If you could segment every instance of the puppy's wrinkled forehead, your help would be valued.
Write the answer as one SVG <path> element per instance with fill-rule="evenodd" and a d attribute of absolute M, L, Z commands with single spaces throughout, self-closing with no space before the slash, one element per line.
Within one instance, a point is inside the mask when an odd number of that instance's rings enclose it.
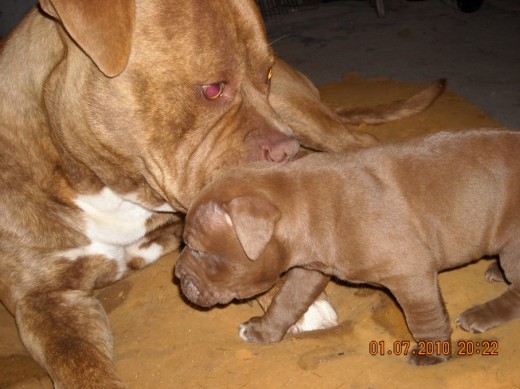
<path fill-rule="evenodd" d="M 214 201 L 208 201 L 190 209 L 186 218 L 186 225 L 184 233 L 184 240 L 198 249 L 203 249 L 207 244 L 211 247 L 218 247 L 223 230 L 232 228 L 232 223 L 227 213 L 223 210 L 221 206 Z"/>
<path fill-rule="evenodd" d="M 254 0 L 184 0 L 156 1 L 146 0 L 137 5 L 136 26 L 137 38 L 149 42 L 148 47 L 152 47 L 160 59 L 177 63 L 176 71 L 186 72 L 185 77 L 214 69 L 215 73 L 226 71 L 235 72 L 257 70 L 255 69 L 242 69 L 272 63 L 272 51 L 267 43 L 264 25 Z"/>

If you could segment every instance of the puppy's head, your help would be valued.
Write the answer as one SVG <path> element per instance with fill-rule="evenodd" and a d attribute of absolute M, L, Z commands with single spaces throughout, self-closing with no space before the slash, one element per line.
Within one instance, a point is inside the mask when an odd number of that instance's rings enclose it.
<path fill-rule="evenodd" d="M 198 305 L 208 307 L 217 304 L 225 304 L 234 299 L 242 299 L 252 297 L 269 289 L 276 281 L 281 273 L 286 270 L 284 250 L 276 239 L 276 225 L 281 216 L 280 210 L 268 201 L 259 196 L 242 196 L 223 203 L 211 200 L 198 203 L 188 212 L 184 236 L 186 246 L 183 250 L 176 265 L 175 274 L 180 280 L 182 289 L 187 298 Z"/>
<path fill-rule="evenodd" d="M 288 161 L 298 152 L 298 143 L 269 104 L 268 99 L 274 56 L 268 44 L 262 20 L 254 0 L 145 0 L 89 1 L 41 0 L 42 9 L 56 20 L 60 37 L 66 48 L 60 61 L 53 69 L 45 89 L 45 102 L 56 142 L 77 161 L 82 163 L 97 174 L 105 184 L 115 188 L 122 183 L 131 188 L 144 181 L 161 198 L 178 210 L 187 210 L 196 193 L 223 170 L 252 160 Z"/>

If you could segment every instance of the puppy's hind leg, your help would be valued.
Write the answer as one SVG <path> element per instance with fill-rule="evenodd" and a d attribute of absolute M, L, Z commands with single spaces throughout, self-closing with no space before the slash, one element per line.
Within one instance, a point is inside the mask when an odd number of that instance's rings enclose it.
<path fill-rule="evenodd" d="M 463 312 L 456 320 L 458 326 L 467 331 L 474 333 L 480 333 L 492 328 L 496 327 L 509 321 L 520 317 L 520 241 L 515 241 L 508 245 L 500 254 L 500 262 L 506 278 L 510 283 L 508 290 L 498 297 L 481 305 L 478 305 Z"/>
<path fill-rule="evenodd" d="M 443 362 L 451 357 L 451 350 L 450 337 L 452 332 L 445 306 L 439 289 L 436 271 L 427 271 L 424 273 L 401 277 L 392 284 L 386 285 L 394 295 L 401 307 L 405 315 L 407 324 L 418 345 L 410 352 L 408 362 L 414 365 L 431 365 Z M 447 343 L 449 347 L 443 347 Z"/>
<path fill-rule="evenodd" d="M 18 302 L 15 316 L 21 339 L 33 358 L 41 364 L 48 372 L 54 382 L 55 388 L 126 388 L 118 376 L 112 362 L 112 337 L 106 315 L 100 303 L 86 292 L 76 290 L 50 291 L 43 291 L 34 292 L 27 295 Z"/>

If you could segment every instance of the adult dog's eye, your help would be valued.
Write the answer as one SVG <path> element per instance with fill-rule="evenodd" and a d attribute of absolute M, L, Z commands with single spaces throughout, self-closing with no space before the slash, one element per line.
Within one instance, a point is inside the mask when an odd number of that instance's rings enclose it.
<path fill-rule="evenodd" d="M 207 99 L 213 100 L 219 98 L 222 94 L 224 91 L 225 85 L 224 81 L 219 83 L 214 83 L 202 85 L 202 89 L 204 94 Z"/>
<path fill-rule="evenodd" d="M 267 74 L 267 82 L 268 84 L 271 82 L 273 71 L 272 73 L 272 68 L 270 68 Z"/>

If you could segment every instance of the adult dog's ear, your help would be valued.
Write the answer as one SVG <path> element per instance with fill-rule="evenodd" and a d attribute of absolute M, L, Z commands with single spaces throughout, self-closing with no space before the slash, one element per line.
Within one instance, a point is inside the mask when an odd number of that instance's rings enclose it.
<path fill-rule="evenodd" d="M 135 7 L 134 0 L 40 0 L 40 6 L 44 12 L 60 21 L 70 36 L 92 60 L 101 71 L 108 77 L 114 77 L 118 75 L 125 69 L 130 55 L 135 19 Z"/>
<path fill-rule="evenodd" d="M 225 205 L 225 209 L 231 220 L 236 234 L 248 258 L 255 261 L 263 251 L 273 235 L 276 222 L 280 219 L 281 214 L 278 208 L 263 198 L 250 196 L 244 196 L 235 198 Z"/>

